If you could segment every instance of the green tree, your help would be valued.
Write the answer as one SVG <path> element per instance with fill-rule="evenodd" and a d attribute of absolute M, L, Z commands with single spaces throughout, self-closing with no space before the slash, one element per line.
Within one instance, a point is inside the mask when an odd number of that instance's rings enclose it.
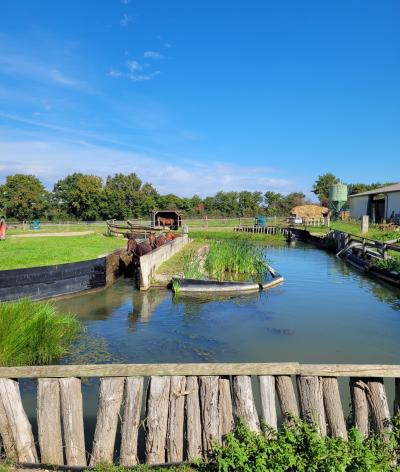
<path fill-rule="evenodd" d="M 140 178 L 134 173 L 126 175 L 120 173 L 107 177 L 106 183 L 104 189 L 105 211 L 104 217 L 109 218 L 113 218 L 121 220 L 125 220 L 131 216 L 136 216 L 138 204 L 139 205 L 141 182 Z"/>
<path fill-rule="evenodd" d="M 317 196 L 322 205 L 327 206 L 329 197 L 329 187 L 334 184 L 340 183 L 340 179 L 335 176 L 334 174 L 330 173 L 326 173 L 319 176 L 315 182 L 313 186 L 312 192 Z"/>
<path fill-rule="evenodd" d="M 75 173 L 57 182 L 54 187 L 54 194 L 59 206 L 70 215 L 78 219 L 93 221 L 102 217 L 105 210 L 105 202 L 103 192 L 103 183 L 101 177 L 93 175 L 86 175 L 79 173 Z"/>
<path fill-rule="evenodd" d="M 38 218 L 43 216 L 48 205 L 47 197 L 48 193 L 39 179 L 33 175 L 23 174 L 15 174 L 6 178 L 6 182 L 0 186 L 0 204 L 5 210 L 6 216 L 15 218 L 19 220 L 29 220 L 34 218 Z"/>

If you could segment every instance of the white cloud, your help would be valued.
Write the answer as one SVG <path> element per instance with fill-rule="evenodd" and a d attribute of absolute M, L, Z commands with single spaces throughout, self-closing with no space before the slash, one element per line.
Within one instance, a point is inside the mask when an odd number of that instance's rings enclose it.
<path fill-rule="evenodd" d="M 132 17 L 126 14 L 124 14 L 122 18 L 120 20 L 120 26 L 123 27 L 127 27 L 132 20 Z"/>
<path fill-rule="evenodd" d="M 26 77 L 26 79 L 30 80 L 52 82 L 63 86 L 72 87 L 83 89 L 88 89 L 87 84 L 79 80 L 67 76 L 59 70 L 36 61 L 32 61 L 23 56 L 11 55 L 3 55 L 0 56 L 0 71 L 3 73 L 13 77 L 18 76 Z"/>
<path fill-rule="evenodd" d="M 160 52 L 154 51 L 145 51 L 143 55 L 144 55 L 145 58 L 156 59 L 162 59 L 163 57 Z"/>
<path fill-rule="evenodd" d="M 64 75 L 59 71 L 54 69 L 50 71 L 50 75 L 51 77 L 54 81 L 63 85 L 72 86 L 79 86 L 80 82 L 74 79 L 67 77 Z"/>
<path fill-rule="evenodd" d="M 129 74 L 127 75 L 129 79 L 136 82 L 149 81 L 153 79 L 155 77 L 160 74 L 160 71 L 155 71 L 149 74 Z"/>
<path fill-rule="evenodd" d="M 135 71 L 141 71 L 143 68 L 138 61 L 134 60 L 129 60 L 131 61 L 127 61 L 127 65 L 130 71 L 134 72 Z"/>
<path fill-rule="evenodd" d="M 233 165 L 226 163 L 205 163 L 194 165 L 187 164 L 171 163 L 168 159 L 156 158 L 144 153 L 133 151 L 123 151 L 108 147 L 89 144 L 85 142 L 76 143 L 47 140 L 32 140 L 28 141 L 4 140 L 0 143 L 0 156 L 7 156 L 5 160 L 0 158 L 0 179 L 17 172 L 26 172 L 35 174 L 46 182 L 51 188 L 55 181 L 70 173 L 77 172 L 93 173 L 105 177 L 116 172 L 136 172 L 142 180 L 153 183 L 162 194 L 171 192 L 183 196 L 190 196 L 196 193 L 204 196 L 216 193 L 219 190 L 251 190 L 288 192 L 294 188 L 294 182 L 271 175 L 269 169 L 258 168 L 256 174 L 253 167 L 247 166 Z"/>
<path fill-rule="evenodd" d="M 113 77 L 121 77 L 123 75 L 120 71 L 113 69 L 111 69 L 107 74 L 108 76 Z"/>

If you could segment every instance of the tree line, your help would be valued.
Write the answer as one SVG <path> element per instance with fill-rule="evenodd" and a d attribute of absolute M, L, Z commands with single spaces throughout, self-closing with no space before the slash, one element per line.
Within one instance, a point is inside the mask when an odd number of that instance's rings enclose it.
<path fill-rule="evenodd" d="M 117 173 L 104 179 L 98 176 L 79 173 L 74 173 L 56 182 L 52 191 L 47 190 L 41 181 L 35 175 L 19 174 L 7 176 L 4 184 L 0 185 L 0 207 L 2 214 L 9 218 L 21 221 L 38 218 L 57 221 L 66 220 L 78 220 L 89 221 L 109 219 L 125 220 L 131 218 L 148 218 L 152 209 L 171 210 L 181 210 L 185 216 L 192 217 L 214 216 L 219 217 L 252 217 L 257 214 L 264 214 L 268 216 L 280 216 L 289 215 L 292 207 L 308 203 L 303 192 L 292 192 L 286 195 L 271 191 L 260 192 L 240 191 L 219 191 L 215 195 L 202 198 L 197 195 L 187 198 L 171 194 L 161 195 L 152 184 L 144 182 L 134 173 L 127 174 Z M 335 175 L 327 173 L 317 178 L 312 190 L 323 205 L 327 204 L 329 186 L 340 181 Z M 372 184 L 349 184 L 350 193 L 356 193 L 378 187 L 384 184 L 376 183 Z"/>

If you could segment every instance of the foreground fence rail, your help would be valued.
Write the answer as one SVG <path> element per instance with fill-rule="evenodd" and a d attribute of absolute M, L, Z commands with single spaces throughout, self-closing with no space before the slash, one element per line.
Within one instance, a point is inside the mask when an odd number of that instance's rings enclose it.
<path fill-rule="evenodd" d="M 391 416 L 383 378 L 396 378 L 394 413 L 398 414 L 400 407 L 400 365 L 303 364 L 289 363 L 205 364 L 139 364 L 73 365 L 29 367 L 0 367 L 0 453 L 21 463 L 37 463 L 74 466 L 83 466 L 117 462 L 125 466 L 134 466 L 142 460 L 149 464 L 159 464 L 207 457 L 213 442 L 220 442 L 241 417 L 252 431 L 260 431 L 262 421 L 276 430 L 280 414 L 283 421 L 290 421 L 292 415 L 299 416 L 315 425 L 321 434 L 347 439 L 346 422 L 338 385 L 338 377 L 348 377 L 351 396 L 353 424 L 367 437 L 370 430 L 383 431 L 391 429 Z M 92 445 L 87 447 L 81 378 L 100 377 L 97 417 Z M 37 439 L 23 406 L 19 382 L 22 378 L 37 379 Z M 139 438 L 140 434 L 145 438 L 141 447 Z"/>

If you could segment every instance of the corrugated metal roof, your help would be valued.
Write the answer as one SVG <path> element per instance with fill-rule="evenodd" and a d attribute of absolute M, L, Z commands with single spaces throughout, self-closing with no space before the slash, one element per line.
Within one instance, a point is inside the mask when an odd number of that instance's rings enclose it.
<path fill-rule="evenodd" d="M 356 194 L 352 195 L 349 195 L 349 198 L 361 196 L 365 196 L 383 193 L 396 192 L 400 192 L 400 183 L 399 183 L 391 185 L 382 187 L 369 191 Z"/>

